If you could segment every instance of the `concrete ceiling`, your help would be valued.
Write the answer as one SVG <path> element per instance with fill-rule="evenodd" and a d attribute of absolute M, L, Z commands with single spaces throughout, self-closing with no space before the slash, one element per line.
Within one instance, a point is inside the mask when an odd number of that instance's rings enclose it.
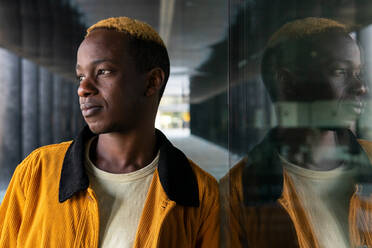
<path fill-rule="evenodd" d="M 210 52 L 210 46 L 223 39 L 226 34 L 228 6 L 227 1 L 221 0 L 188 0 L 184 1 L 170 0 L 107 0 L 103 1 L 99 0 L 71 0 L 73 6 L 76 6 L 83 14 L 82 21 L 89 26 L 102 19 L 115 16 L 127 16 L 141 20 L 146 22 L 155 28 L 166 42 L 171 61 L 171 73 L 184 74 L 190 75 L 197 73 L 198 66 L 208 59 Z"/>

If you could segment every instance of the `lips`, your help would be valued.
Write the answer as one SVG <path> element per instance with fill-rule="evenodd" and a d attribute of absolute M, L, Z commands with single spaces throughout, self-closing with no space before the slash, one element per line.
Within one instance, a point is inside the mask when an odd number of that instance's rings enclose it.
<path fill-rule="evenodd" d="M 354 101 L 356 102 L 348 102 L 345 104 L 352 106 L 356 108 L 362 108 L 363 106 L 362 102 L 358 101 Z"/>
<path fill-rule="evenodd" d="M 102 106 L 96 103 L 92 102 L 85 102 L 80 104 L 80 108 L 84 117 L 89 117 L 94 115 L 100 112 L 102 108 Z"/>
<path fill-rule="evenodd" d="M 362 111 L 364 108 L 364 103 L 362 101 L 358 100 L 348 100 L 350 101 L 346 101 L 342 104 L 352 112 L 358 115 L 362 113 Z"/>

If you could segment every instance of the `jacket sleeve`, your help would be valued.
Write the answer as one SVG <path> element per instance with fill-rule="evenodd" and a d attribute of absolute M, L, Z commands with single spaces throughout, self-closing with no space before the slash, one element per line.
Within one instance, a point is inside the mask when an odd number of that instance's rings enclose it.
<path fill-rule="evenodd" d="M 17 247 L 17 242 L 18 232 L 22 222 L 22 218 L 24 214 L 25 198 L 24 186 L 25 182 L 24 167 L 21 163 L 16 169 L 11 180 L 7 190 L 4 198 L 0 206 L 0 241 L 1 247 Z"/>
<path fill-rule="evenodd" d="M 198 234 L 198 241 L 195 247 L 202 248 L 218 248 L 220 244 L 220 218 L 219 195 L 217 182 L 213 181 L 213 186 L 211 192 L 207 193 L 204 202 L 201 206 L 205 217 L 201 219 L 201 225 L 200 230 Z"/>

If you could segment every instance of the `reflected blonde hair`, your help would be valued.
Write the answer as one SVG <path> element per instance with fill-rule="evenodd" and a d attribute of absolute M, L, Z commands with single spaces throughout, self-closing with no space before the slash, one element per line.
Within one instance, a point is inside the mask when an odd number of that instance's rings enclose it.
<path fill-rule="evenodd" d="M 332 29 L 337 29 L 343 32 L 347 33 L 350 31 L 348 26 L 333 20 L 324 18 L 309 17 L 302 19 L 293 21 L 288 23 L 284 25 L 271 36 L 268 42 L 267 47 L 273 47 L 279 43 L 284 42 L 288 40 L 296 40 L 305 38 L 330 31 Z"/>

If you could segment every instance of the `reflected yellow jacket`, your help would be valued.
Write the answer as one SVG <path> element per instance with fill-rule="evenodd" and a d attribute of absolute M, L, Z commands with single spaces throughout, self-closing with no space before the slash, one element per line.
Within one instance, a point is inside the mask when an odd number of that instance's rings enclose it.
<path fill-rule="evenodd" d="M 94 192 L 89 186 L 89 182 L 83 166 L 85 141 L 93 135 L 86 127 L 75 141 L 41 147 L 33 152 L 17 167 L 0 208 L 0 248 L 19 247 L 23 248 L 48 247 L 87 247 L 91 248 L 98 247 L 99 229 L 99 212 L 97 200 Z M 219 237 L 219 221 L 218 188 L 217 183 L 212 177 L 186 158 L 184 154 L 172 145 L 161 132 L 157 130 L 157 138 L 161 141 L 159 164 L 153 176 L 135 238 L 134 247 L 142 248 L 151 247 L 218 247 Z"/>
<path fill-rule="evenodd" d="M 305 212 L 300 202 L 291 179 L 283 169 L 276 151 L 273 137 L 276 130 L 272 130 L 262 143 L 255 147 L 246 157 L 233 167 L 230 171 L 221 181 L 221 203 L 223 218 L 221 223 L 223 247 L 275 248 L 320 248 Z M 349 236 L 351 247 L 362 248 L 372 247 L 372 166 L 370 162 L 372 158 L 372 142 L 354 139 L 350 131 L 352 147 L 355 158 L 360 167 L 360 174 L 356 179 L 355 190 L 350 200 L 349 207 Z"/>

